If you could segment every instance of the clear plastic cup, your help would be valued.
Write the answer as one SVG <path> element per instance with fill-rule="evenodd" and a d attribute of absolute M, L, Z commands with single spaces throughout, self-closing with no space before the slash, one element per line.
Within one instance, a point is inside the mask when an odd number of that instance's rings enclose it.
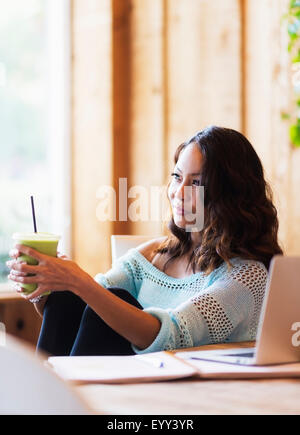
<path fill-rule="evenodd" d="M 32 248 L 36 250 L 41 253 L 51 256 L 56 257 L 57 255 L 57 249 L 58 243 L 61 237 L 57 235 L 45 232 L 33 232 L 23 233 L 14 233 L 12 237 L 16 244 L 21 244 Z M 21 254 L 17 259 L 18 263 L 24 261 L 30 265 L 37 265 L 38 261 L 34 258 L 25 254 Z M 26 283 L 20 283 L 21 287 L 22 287 L 25 294 L 30 294 L 39 286 L 35 283 L 30 284 Z M 51 291 L 44 293 L 44 295 L 49 295 Z M 34 276 L 34 274 L 28 274 L 28 276 Z"/>

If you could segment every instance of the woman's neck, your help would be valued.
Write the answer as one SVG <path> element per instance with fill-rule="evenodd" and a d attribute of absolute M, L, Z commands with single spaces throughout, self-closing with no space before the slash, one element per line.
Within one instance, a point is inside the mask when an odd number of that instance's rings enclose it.
<path fill-rule="evenodd" d="M 192 246 L 191 251 L 192 251 L 201 244 L 202 232 L 192 232 L 191 234 L 191 238 Z"/>

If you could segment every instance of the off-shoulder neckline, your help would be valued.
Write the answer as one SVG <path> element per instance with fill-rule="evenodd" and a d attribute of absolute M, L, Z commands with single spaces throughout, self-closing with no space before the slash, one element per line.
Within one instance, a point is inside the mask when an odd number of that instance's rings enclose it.
<path fill-rule="evenodd" d="M 173 277 L 167 274 L 159 269 L 150 262 L 138 249 L 134 247 L 135 248 L 131 248 L 127 251 L 128 255 L 130 252 L 141 261 L 142 264 L 150 271 L 157 275 L 161 276 L 164 280 L 168 280 L 174 282 L 189 282 L 194 280 L 198 278 L 199 276 L 204 275 L 204 272 L 202 271 L 197 272 L 186 277 L 179 278 Z M 227 266 L 224 261 L 222 264 L 208 275 L 207 274 L 206 278 L 211 277 L 211 275 L 218 272 L 222 267 Z M 239 257 L 234 257 L 229 260 L 243 260 Z"/>

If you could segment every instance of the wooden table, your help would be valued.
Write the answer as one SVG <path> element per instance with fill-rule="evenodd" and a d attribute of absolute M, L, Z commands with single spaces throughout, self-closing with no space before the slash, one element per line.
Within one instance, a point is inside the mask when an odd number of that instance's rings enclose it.
<path fill-rule="evenodd" d="M 300 414 L 300 379 L 267 379 L 245 380 L 202 380 L 198 378 L 188 378 L 180 380 L 137 384 L 110 385 L 106 384 L 88 384 L 77 386 L 77 390 L 84 398 L 92 409 L 100 413 L 120 415 L 190 415 L 213 414 Z M 251 343 L 244 343 L 203 346 L 197 349 L 203 350 L 233 347 L 249 347 L 255 344 Z"/>

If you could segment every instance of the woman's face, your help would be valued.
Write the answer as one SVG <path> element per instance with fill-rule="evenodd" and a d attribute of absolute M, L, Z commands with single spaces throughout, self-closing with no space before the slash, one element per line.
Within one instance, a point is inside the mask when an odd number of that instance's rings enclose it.
<path fill-rule="evenodd" d="M 199 198 L 199 188 L 201 181 L 201 173 L 203 162 L 203 158 L 198 146 L 194 143 L 191 143 L 182 150 L 174 169 L 172 177 L 173 177 L 168 189 L 168 196 L 172 209 L 174 222 L 179 227 L 184 228 L 188 225 L 192 225 L 194 220 L 188 217 L 189 212 L 194 214 L 199 213 L 199 210 L 196 211 L 196 204 L 197 194 Z"/>

